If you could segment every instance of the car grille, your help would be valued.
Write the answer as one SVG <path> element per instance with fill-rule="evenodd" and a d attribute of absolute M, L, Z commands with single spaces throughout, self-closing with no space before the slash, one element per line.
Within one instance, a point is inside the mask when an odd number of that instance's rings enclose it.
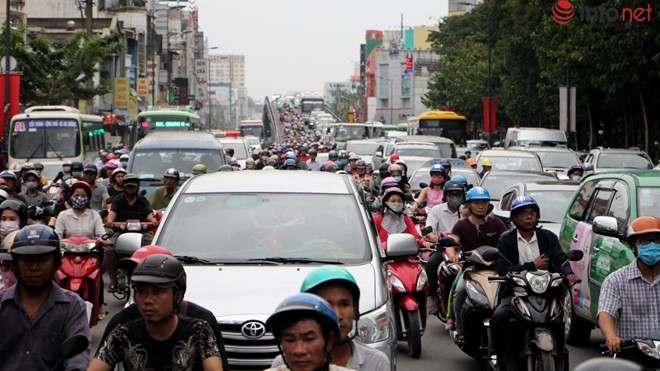
<path fill-rule="evenodd" d="M 222 333 L 225 348 L 231 370 L 263 370 L 270 367 L 273 359 L 280 353 L 275 340 L 271 333 L 267 332 L 261 337 L 254 339 L 249 338 L 244 335 L 241 330 L 246 321 L 242 323 L 219 323 Z"/>

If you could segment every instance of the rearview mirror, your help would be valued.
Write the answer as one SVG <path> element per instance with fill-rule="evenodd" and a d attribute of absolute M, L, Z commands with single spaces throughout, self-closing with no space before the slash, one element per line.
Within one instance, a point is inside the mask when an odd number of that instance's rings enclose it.
<path fill-rule="evenodd" d="M 609 216 L 598 216 L 593 219 L 592 228 L 594 233 L 606 236 L 613 237 L 618 237 L 618 222 L 616 218 Z"/>
<path fill-rule="evenodd" d="M 398 233 L 389 235 L 387 242 L 386 256 L 389 258 L 403 257 L 408 256 L 415 256 L 418 252 L 418 248 L 417 243 L 414 236 L 410 234 L 406 233 Z"/>
<path fill-rule="evenodd" d="M 374 156 L 375 157 L 383 157 L 383 152 L 379 151 L 375 153 Z"/>
<path fill-rule="evenodd" d="M 428 186 L 428 184 L 424 182 L 421 182 L 419 185 L 421 190 L 422 189 L 429 187 Z"/>
<path fill-rule="evenodd" d="M 489 262 L 496 260 L 499 255 L 499 251 L 496 247 L 485 246 L 478 249 L 484 261 Z"/>
<path fill-rule="evenodd" d="M 592 163 L 583 163 L 584 172 L 585 171 L 593 171 L 594 169 L 594 167 Z"/>
<path fill-rule="evenodd" d="M 117 238 L 116 247 L 116 253 L 121 256 L 130 257 L 137 250 L 141 247 L 142 243 L 143 233 L 135 233 L 129 232 L 127 233 L 123 233 Z"/>
<path fill-rule="evenodd" d="M 66 359 L 74 356 L 81 353 L 87 349 L 89 342 L 86 336 L 81 334 L 78 334 L 64 340 L 61 344 L 59 350 L 61 356 Z"/>
<path fill-rule="evenodd" d="M 428 234 L 432 232 L 433 231 L 433 227 L 431 226 L 430 226 L 423 228 L 421 231 L 421 235 L 423 236 Z"/>

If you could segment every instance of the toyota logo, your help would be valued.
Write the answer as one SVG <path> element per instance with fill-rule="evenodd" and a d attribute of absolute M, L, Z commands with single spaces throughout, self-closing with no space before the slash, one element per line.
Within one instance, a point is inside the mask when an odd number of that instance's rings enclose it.
<path fill-rule="evenodd" d="M 241 328 L 241 332 L 246 338 L 253 339 L 257 339 L 261 337 L 265 334 L 266 330 L 265 325 L 258 321 L 249 321 L 245 322 Z"/>

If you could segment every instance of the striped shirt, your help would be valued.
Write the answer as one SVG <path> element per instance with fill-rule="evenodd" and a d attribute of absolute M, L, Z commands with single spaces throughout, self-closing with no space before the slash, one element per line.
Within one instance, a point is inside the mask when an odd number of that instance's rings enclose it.
<path fill-rule="evenodd" d="M 636 337 L 645 337 L 652 331 L 660 329 L 660 275 L 656 276 L 652 284 L 643 278 L 636 261 L 614 272 L 605 278 L 600 292 L 598 314 L 605 312 L 615 318 L 617 335 L 624 340 Z"/>

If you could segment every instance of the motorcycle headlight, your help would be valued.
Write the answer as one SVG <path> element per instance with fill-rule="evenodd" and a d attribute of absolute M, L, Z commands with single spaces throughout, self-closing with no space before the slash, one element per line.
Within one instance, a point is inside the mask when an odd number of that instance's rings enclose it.
<path fill-rule="evenodd" d="M 638 349 L 647 356 L 652 357 L 656 359 L 660 359 L 660 354 L 657 349 L 654 348 L 648 344 L 644 342 L 639 341 L 637 344 Z"/>
<path fill-rule="evenodd" d="M 142 230 L 141 225 L 140 223 L 127 223 L 126 228 L 129 231 L 138 231 L 138 232 Z"/>
<path fill-rule="evenodd" d="M 532 273 L 527 273 L 526 278 L 528 283 L 531 288 L 535 293 L 540 294 L 544 293 L 547 289 L 551 279 L 550 274 L 546 273 L 541 275 L 536 275 Z"/>
<path fill-rule="evenodd" d="M 64 250 L 75 253 L 82 253 L 87 251 L 88 249 L 87 244 L 80 244 L 66 243 L 61 246 Z"/>
<path fill-rule="evenodd" d="M 390 285 L 393 289 L 392 292 L 400 292 L 404 292 L 406 291 L 404 286 L 402 282 L 394 274 L 390 273 L 388 278 L 389 278 Z"/>
<path fill-rule="evenodd" d="M 416 291 L 422 291 L 424 287 L 428 281 L 428 278 L 426 273 L 425 270 L 422 270 L 418 278 L 416 287 Z"/>
<path fill-rule="evenodd" d="M 384 305 L 366 314 L 361 314 L 357 325 L 358 329 L 356 340 L 366 344 L 384 341 L 389 338 L 390 319 L 388 315 L 387 304 Z"/>

